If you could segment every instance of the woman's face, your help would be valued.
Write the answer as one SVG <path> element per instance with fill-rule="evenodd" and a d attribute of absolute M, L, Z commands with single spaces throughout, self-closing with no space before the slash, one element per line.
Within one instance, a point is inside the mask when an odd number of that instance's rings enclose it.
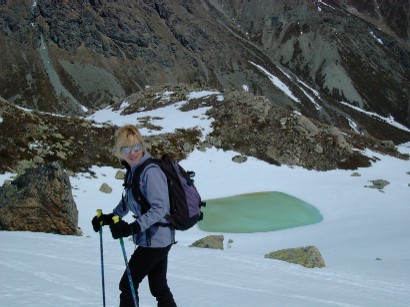
<path fill-rule="evenodd" d="M 142 159 L 143 155 L 143 148 L 142 144 L 138 141 L 136 137 L 134 137 L 130 139 L 130 145 L 120 147 L 120 151 L 123 159 L 131 166 L 135 165 Z"/>

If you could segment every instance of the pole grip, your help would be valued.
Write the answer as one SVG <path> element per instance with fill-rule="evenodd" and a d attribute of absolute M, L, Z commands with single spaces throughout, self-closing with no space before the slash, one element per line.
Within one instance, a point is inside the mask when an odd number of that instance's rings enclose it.
<path fill-rule="evenodd" d="M 97 214 L 97 217 L 100 217 L 102 214 L 102 209 L 98 209 L 96 210 Z"/>
<path fill-rule="evenodd" d="M 96 211 L 98 219 L 102 214 L 102 209 L 98 209 Z M 102 226 L 103 226 L 103 222 L 101 219 L 100 224 Z M 100 227 L 100 230 L 102 230 L 102 227 Z"/>
<path fill-rule="evenodd" d="M 114 222 L 114 223 L 118 223 L 120 218 L 118 218 L 120 217 L 116 215 L 112 217 L 114 218 L 112 218 Z"/>

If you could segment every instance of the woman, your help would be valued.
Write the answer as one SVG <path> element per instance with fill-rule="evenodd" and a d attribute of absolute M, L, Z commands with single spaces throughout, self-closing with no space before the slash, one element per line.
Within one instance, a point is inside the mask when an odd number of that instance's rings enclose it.
<path fill-rule="evenodd" d="M 122 200 L 113 210 L 113 214 L 103 214 L 92 219 L 93 229 L 98 232 L 100 225 L 109 225 L 114 239 L 132 235 L 134 242 L 138 246 L 129 261 L 129 265 L 136 293 L 141 282 L 147 275 L 151 293 L 156 299 L 159 306 L 176 306 L 173 296 L 168 286 L 166 277 L 167 273 L 168 255 L 170 248 L 175 242 L 175 230 L 168 226 L 159 226 L 160 222 L 167 225 L 168 221 L 164 218 L 170 209 L 167 180 L 165 175 L 158 165 L 151 163 L 143 170 L 139 180 L 140 188 L 150 205 L 148 212 L 142 213 L 142 205 L 135 200 L 130 187 L 124 189 Z M 137 128 L 130 124 L 116 130 L 115 139 L 114 154 L 121 160 L 126 162 L 130 168 L 127 180 L 129 187 L 135 169 L 151 156 L 145 149 L 143 139 Z M 127 272 L 125 271 L 119 284 L 120 293 L 120 307 L 135 306 L 130 288 Z M 131 211 L 137 220 L 130 224 L 122 220 L 114 224 L 112 218 L 116 214 L 121 218 Z"/>

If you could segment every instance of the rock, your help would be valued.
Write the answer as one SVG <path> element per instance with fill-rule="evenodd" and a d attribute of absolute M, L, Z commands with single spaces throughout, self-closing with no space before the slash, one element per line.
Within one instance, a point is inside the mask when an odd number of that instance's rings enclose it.
<path fill-rule="evenodd" d="M 38 165 L 44 163 L 44 159 L 41 157 L 37 155 L 35 156 L 34 156 L 32 160 L 34 163 Z"/>
<path fill-rule="evenodd" d="M 325 267 L 325 264 L 320 252 L 316 247 L 312 246 L 307 246 L 309 247 L 304 247 L 284 249 L 283 250 L 273 251 L 265 255 L 265 258 L 268 258 L 280 260 L 301 265 L 308 268 L 320 267 Z"/>
<path fill-rule="evenodd" d="M 314 151 L 319 154 L 322 154 L 323 152 L 323 147 L 321 145 L 317 144 L 315 147 Z"/>
<path fill-rule="evenodd" d="M 353 177 L 359 177 L 362 175 L 358 172 L 354 172 L 350 175 Z"/>
<path fill-rule="evenodd" d="M 112 192 L 112 188 L 106 183 L 103 183 L 100 188 L 99 190 L 104 193 L 110 194 Z"/>
<path fill-rule="evenodd" d="M 186 152 L 190 152 L 194 149 L 193 148 L 192 144 L 190 144 L 186 142 L 182 145 L 182 150 Z"/>
<path fill-rule="evenodd" d="M 375 188 L 380 190 L 381 192 L 384 188 L 384 187 L 390 184 L 390 182 L 382 179 L 378 179 L 377 180 L 373 180 L 369 181 L 372 182 L 372 185 L 368 186 L 367 185 L 364 187 L 371 188 Z"/>
<path fill-rule="evenodd" d="M 227 248 L 231 248 L 232 247 L 232 243 L 233 243 L 235 242 L 231 239 L 229 239 L 227 243 Z"/>
<path fill-rule="evenodd" d="M 68 235 L 76 235 L 78 232 L 78 212 L 72 194 L 71 184 L 67 175 L 63 169 L 60 162 L 55 162 L 42 165 L 36 168 L 29 168 L 22 174 L 9 184 L 0 187 L 0 230 L 17 231 L 27 231 L 44 232 Z"/>
<path fill-rule="evenodd" d="M 395 147 L 395 145 L 393 141 L 389 140 L 381 140 L 380 142 L 380 146 L 385 147 L 383 148 L 394 149 Z"/>
<path fill-rule="evenodd" d="M 317 126 L 310 120 L 306 117 L 302 115 L 303 116 L 299 116 L 297 121 L 298 123 L 298 125 L 294 128 L 299 131 L 305 134 L 310 136 L 314 136 L 318 134 L 319 132 L 319 130 Z"/>
<path fill-rule="evenodd" d="M 53 133 L 53 137 L 58 139 L 62 140 L 66 139 L 59 133 L 55 133 L 54 135 Z"/>
<path fill-rule="evenodd" d="M 67 156 L 65 152 L 61 151 L 57 151 L 56 155 L 59 159 L 66 160 L 67 158 Z"/>
<path fill-rule="evenodd" d="M 28 161 L 28 160 L 23 159 L 19 161 L 18 160 L 17 165 L 15 169 L 15 172 L 19 173 L 23 173 L 26 169 L 33 167 L 35 167 L 35 165 L 32 161 Z"/>
<path fill-rule="evenodd" d="M 115 179 L 118 179 L 123 180 L 125 177 L 125 172 L 121 170 L 117 171 L 117 172 L 115 176 Z"/>
<path fill-rule="evenodd" d="M 345 149 L 346 150 L 350 153 L 352 153 L 352 151 L 351 147 L 346 140 L 339 129 L 336 127 L 332 127 L 331 129 L 330 127 L 329 133 L 335 137 L 336 137 L 337 144 L 341 149 Z"/>
<path fill-rule="evenodd" d="M 213 137 L 209 135 L 208 134 L 205 138 L 205 147 L 211 148 L 213 146 L 217 147 L 221 147 L 222 145 L 222 141 L 221 139 L 217 137 Z"/>
<path fill-rule="evenodd" d="M 238 163 L 240 164 L 245 162 L 247 161 L 247 157 L 242 155 L 237 155 L 233 157 L 232 160 L 233 162 Z"/>
<path fill-rule="evenodd" d="M 224 237 L 223 235 L 210 235 L 208 236 L 203 238 L 196 241 L 188 247 L 210 248 L 211 249 L 219 249 L 223 250 L 224 249 L 223 245 Z"/>

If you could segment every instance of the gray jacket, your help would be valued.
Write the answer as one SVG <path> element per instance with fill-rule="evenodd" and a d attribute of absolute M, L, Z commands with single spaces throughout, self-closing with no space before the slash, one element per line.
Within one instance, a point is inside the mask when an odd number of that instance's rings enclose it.
<path fill-rule="evenodd" d="M 142 208 L 141 204 L 136 201 L 132 193 L 131 188 L 125 188 L 123 196 L 126 205 L 125 211 L 121 200 L 112 212 L 121 218 L 131 211 L 136 218 L 136 222 L 141 226 L 141 232 L 133 237 L 134 243 L 141 246 L 154 248 L 165 247 L 175 242 L 175 230 L 170 227 L 153 225 L 156 223 L 168 223 L 165 217 L 170 211 L 167 180 L 165 175 L 158 165 L 154 164 L 149 164 L 142 172 L 140 178 L 140 190 L 148 201 L 150 205 L 150 209 L 144 214 L 141 213 Z M 127 179 L 130 184 L 135 169 L 151 156 L 148 152 L 144 152 L 144 156 L 139 163 L 131 168 L 131 171 Z"/>

